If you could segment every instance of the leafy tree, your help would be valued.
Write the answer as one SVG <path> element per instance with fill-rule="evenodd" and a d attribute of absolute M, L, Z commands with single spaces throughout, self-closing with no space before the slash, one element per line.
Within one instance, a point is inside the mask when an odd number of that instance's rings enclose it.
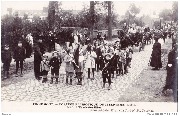
<path fill-rule="evenodd" d="M 27 20 L 28 18 L 28 14 L 24 14 L 23 20 Z"/>
<path fill-rule="evenodd" d="M 169 9 L 165 9 L 163 10 L 159 13 L 159 17 L 163 18 L 164 21 L 171 21 L 172 19 L 172 11 Z"/>
<path fill-rule="evenodd" d="M 58 1 L 49 1 L 49 6 L 48 13 L 48 17 L 49 29 L 52 30 L 53 30 L 54 25 L 55 21 L 55 17 L 56 9 L 59 9 L 57 8 L 58 6 Z"/>
<path fill-rule="evenodd" d="M 178 20 L 178 2 L 176 1 L 174 1 L 172 7 L 172 12 L 173 10 L 172 16 L 174 21 L 177 22 Z"/>
<path fill-rule="evenodd" d="M 125 16 L 126 21 L 127 19 L 127 24 L 129 25 L 133 23 L 134 23 L 134 22 L 136 15 L 140 13 L 140 8 L 138 8 L 134 3 L 130 4 L 129 9 L 129 10 L 126 11 Z"/>
<path fill-rule="evenodd" d="M 130 4 L 129 8 L 129 12 L 132 17 L 136 17 L 135 16 L 140 13 L 140 8 L 139 8 L 133 3 L 131 4 Z"/>

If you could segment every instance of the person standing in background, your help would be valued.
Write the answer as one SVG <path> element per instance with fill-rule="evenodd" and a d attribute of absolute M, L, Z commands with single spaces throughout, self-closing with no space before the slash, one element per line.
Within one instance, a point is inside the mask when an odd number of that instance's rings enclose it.
<path fill-rule="evenodd" d="M 34 71 L 35 77 L 38 81 L 39 80 L 41 79 L 40 75 L 41 77 L 40 72 L 40 66 L 42 59 L 42 57 L 45 52 L 45 50 L 42 43 L 42 39 L 43 38 L 39 37 L 37 43 L 34 44 Z"/>
<path fill-rule="evenodd" d="M 162 68 L 161 55 L 161 45 L 158 41 L 159 37 L 155 36 L 155 42 L 152 49 L 153 49 L 151 56 L 151 59 L 150 66 L 155 67 L 153 70 L 159 70 L 159 68 Z"/>

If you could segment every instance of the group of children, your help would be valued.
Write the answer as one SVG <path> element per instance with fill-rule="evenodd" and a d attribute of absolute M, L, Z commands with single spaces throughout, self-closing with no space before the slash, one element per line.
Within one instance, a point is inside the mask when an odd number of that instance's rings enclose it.
<path fill-rule="evenodd" d="M 60 66 L 62 62 L 65 62 L 66 82 L 66 84 L 68 84 L 72 85 L 74 76 L 77 80 L 77 85 L 82 85 L 83 75 L 87 72 L 88 79 L 94 80 L 95 79 L 94 72 L 97 71 L 97 73 L 100 69 L 102 71 L 103 87 L 105 87 L 105 83 L 107 83 L 108 81 L 109 87 L 110 90 L 111 80 L 111 78 L 113 78 L 116 71 L 116 76 L 122 75 L 127 73 L 128 71 L 128 66 L 129 68 L 131 64 L 132 56 L 133 52 L 131 47 L 125 48 L 127 49 L 121 50 L 119 48 L 119 44 L 117 43 L 112 45 L 108 44 L 103 46 L 104 45 L 96 44 L 99 46 L 92 46 L 91 44 L 84 46 L 83 45 L 79 43 L 75 45 L 75 47 L 71 46 L 66 49 L 67 50 L 63 49 L 64 50 L 59 52 L 55 50 L 52 54 L 52 59 L 51 57 L 48 61 L 48 57 L 44 54 L 43 59 L 41 62 L 41 74 L 43 78 L 42 83 L 47 82 L 47 76 L 49 71 L 51 71 L 51 82 L 50 82 L 52 85 L 54 78 L 56 81 L 55 80 L 56 85 L 58 83 Z M 65 54 L 63 58 L 61 54 L 61 52 L 62 54 L 65 50 Z M 97 49 L 100 49 L 100 53 L 97 53 Z M 98 64 L 101 66 L 97 67 L 97 65 Z"/>

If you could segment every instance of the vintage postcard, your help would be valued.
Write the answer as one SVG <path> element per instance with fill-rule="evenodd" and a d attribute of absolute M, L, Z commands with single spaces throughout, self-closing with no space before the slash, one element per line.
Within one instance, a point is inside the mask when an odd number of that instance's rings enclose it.
<path fill-rule="evenodd" d="M 2 115 L 9 115 L 5 112 L 73 112 L 138 112 L 142 112 L 148 115 L 168 115 L 167 112 L 173 115 L 177 115 L 178 109 L 178 1 L 4 1 L 1 1 L 1 107 Z"/>

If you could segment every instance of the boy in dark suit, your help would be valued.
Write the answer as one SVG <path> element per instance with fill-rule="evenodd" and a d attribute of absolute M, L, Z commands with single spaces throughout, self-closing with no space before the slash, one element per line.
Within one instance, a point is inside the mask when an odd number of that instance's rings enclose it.
<path fill-rule="evenodd" d="M 8 45 L 5 45 L 3 50 L 2 51 L 1 57 L 3 65 L 4 79 L 8 78 L 9 76 L 9 72 L 10 64 L 12 60 L 12 54 L 10 50 Z"/>
<path fill-rule="evenodd" d="M 22 45 L 22 42 L 20 41 L 19 40 L 18 45 L 15 49 L 14 53 L 14 57 L 16 64 L 16 77 L 18 76 L 17 72 L 18 74 L 19 65 L 20 63 L 21 75 L 22 76 L 23 76 L 22 73 L 23 67 L 23 63 L 26 57 L 25 49 Z"/>
<path fill-rule="evenodd" d="M 59 72 L 60 66 L 62 62 L 60 57 L 60 60 L 58 57 L 58 53 L 55 51 L 52 55 L 52 59 L 50 60 L 49 65 L 51 68 L 51 85 L 53 82 L 53 78 L 57 79 L 56 80 L 56 82 L 54 83 L 58 84 Z"/>

